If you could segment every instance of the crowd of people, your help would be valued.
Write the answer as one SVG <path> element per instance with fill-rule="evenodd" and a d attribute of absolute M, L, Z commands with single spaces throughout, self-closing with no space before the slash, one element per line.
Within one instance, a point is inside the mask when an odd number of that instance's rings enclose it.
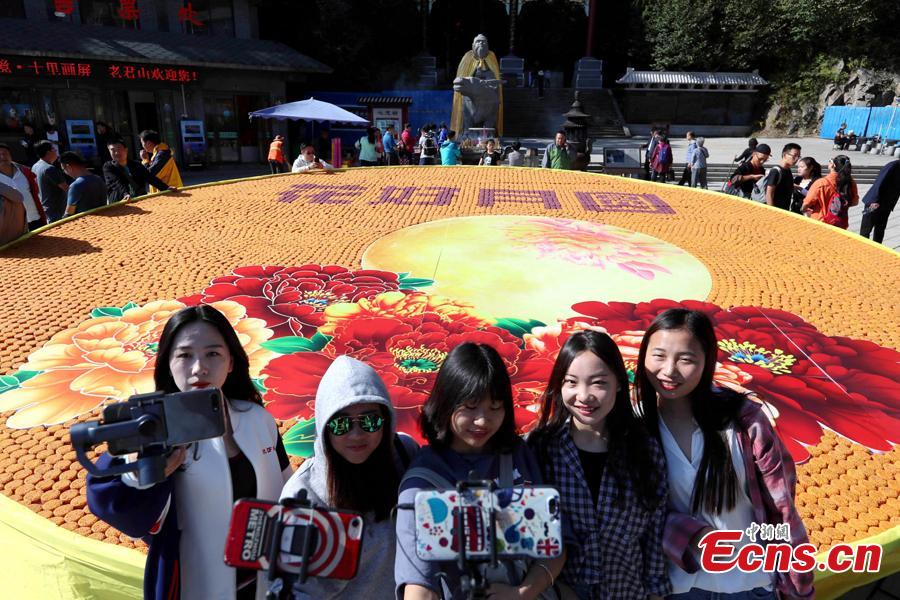
<path fill-rule="evenodd" d="M 149 193 L 183 187 L 173 152 L 156 131 L 141 131 L 140 161 L 131 159 L 125 141 L 101 123 L 97 124 L 98 142 L 103 148 L 102 178 L 95 174 L 91 164 L 75 151 L 59 152 L 58 142 L 48 139 L 27 141 L 28 155 L 35 159 L 31 166 L 14 162 L 12 147 L 0 142 L 0 243 L 11 241 L 29 231 L 68 216 Z M 751 138 L 746 149 L 734 158 L 734 170 L 720 191 L 760 202 L 847 229 L 849 225 L 848 210 L 860 202 L 850 158 L 844 154 L 835 155 L 824 168 L 811 156 L 802 156 L 800 144 L 789 143 L 784 146 L 778 164 L 766 170 L 765 164 L 773 155 L 770 146 Z M 443 124 L 425 124 L 416 136 L 408 122 L 399 134 L 391 124 L 384 131 L 372 126 L 354 144 L 355 150 L 343 158 L 347 166 L 436 165 L 456 165 L 462 163 L 464 148 L 455 132 Z M 862 201 L 865 206 L 860 234 L 882 243 L 890 214 L 897 202 L 900 171 L 893 160 L 885 168 Z M 267 158 L 272 173 L 292 172 L 331 171 L 332 144 L 326 129 L 315 142 L 303 143 L 296 159 L 289 166 L 281 134 L 273 137 Z M 660 183 L 673 179 L 674 152 L 666 130 L 653 127 L 645 156 L 646 178 Z M 686 133 L 687 147 L 678 184 L 707 189 L 709 152 L 704 139 L 690 131 Z M 475 148 L 478 166 L 524 166 L 528 152 L 518 141 L 503 148 L 496 139 L 488 139 Z M 552 169 L 572 169 L 577 149 L 567 141 L 566 131 L 560 130 L 544 150 L 540 166 Z"/>
<path fill-rule="evenodd" d="M 369 127 L 364 135 L 354 142 L 355 152 L 349 152 L 342 156 L 342 165 L 363 167 L 404 165 L 417 164 L 423 166 L 443 165 L 448 166 L 462 164 L 464 146 L 459 142 L 458 132 L 448 128 L 446 124 L 425 124 L 416 136 L 410 124 L 406 123 L 399 135 L 393 125 L 388 125 L 383 134 L 378 127 Z M 330 144 L 327 131 L 323 131 L 317 142 L 302 142 L 300 153 L 290 166 L 284 150 L 284 136 L 276 135 L 270 144 L 268 160 L 272 174 L 289 172 L 329 171 L 335 168 L 330 161 L 333 150 Z M 527 151 L 518 140 L 503 148 L 499 140 L 489 137 L 476 146 L 470 145 L 464 149 L 473 148 L 479 166 L 525 166 Z M 555 169 L 571 169 L 576 156 L 576 148 L 567 142 L 567 133 L 561 130 L 556 133 L 555 140 L 546 146 L 541 167 Z"/>
<path fill-rule="evenodd" d="M 141 146 L 140 161 L 129 158 L 129 151 L 125 140 L 98 123 L 98 143 L 103 144 L 101 172 L 102 177 L 94 173 L 94 165 L 76 151 L 59 151 L 58 142 L 48 139 L 34 141 L 28 148 L 28 155 L 36 159 L 30 166 L 14 162 L 12 149 L 8 144 L 0 143 L 0 244 L 11 241 L 30 231 L 72 215 L 158 191 L 176 190 L 183 185 L 173 152 L 156 131 L 146 130 L 140 133 Z"/>
<path fill-rule="evenodd" d="M 658 314 L 642 340 L 632 382 L 619 349 L 607 334 L 591 327 L 572 331 L 555 360 L 540 403 L 535 429 L 523 438 L 516 429 L 511 379 L 501 355 L 490 344 L 462 343 L 452 348 L 442 364 L 417 422 L 426 445 L 420 448 L 412 437 L 396 432 L 397 419 L 387 387 L 371 366 L 344 355 L 335 359 L 322 378 L 315 397 L 315 454 L 294 473 L 275 425 L 250 377 L 248 358 L 228 320 L 210 305 L 183 308 L 166 322 L 158 347 L 154 378 L 158 390 L 170 393 L 217 386 L 226 397 L 227 426 L 225 436 L 181 447 L 168 457 L 163 482 L 142 487 L 133 475 L 87 476 L 87 504 L 93 513 L 116 528 L 149 544 L 144 577 L 145 598 L 264 598 L 267 573 L 228 568 L 222 561 L 233 500 L 246 497 L 293 498 L 302 490 L 319 504 L 362 514 L 364 529 L 356 573 L 352 579 L 310 578 L 282 592 L 284 598 L 466 599 L 463 565 L 456 560 L 424 560 L 415 549 L 422 530 L 411 507 L 418 492 L 451 488 L 468 478 L 497 481 L 505 490 L 545 484 L 558 490 L 563 527 L 558 552 L 545 559 L 503 559 L 492 569 L 487 562 L 473 567 L 493 598 L 670 598 L 677 599 L 813 598 L 812 572 L 753 570 L 715 574 L 698 568 L 699 541 L 713 530 L 747 530 L 753 523 L 786 524 L 792 547 L 809 541 L 795 504 L 796 468 L 758 398 L 714 384 L 717 350 L 714 328 L 706 313 L 676 308 Z M 104 455 L 100 468 L 132 459 Z"/>
<path fill-rule="evenodd" d="M 778 163 L 766 170 L 765 164 L 773 154 L 769 145 L 751 137 L 745 150 L 733 158 L 733 170 L 721 191 L 728 194 L 750 199 L 845 229 L 849 227 L 848 210 L 861 202 L 856 182 L 853 177 L 851 158 L 844 154 L 835 155 L 824 167 L 812 156 L 802 156 L 802 147 L 796 143 L 788 143 L 783 146 Z M 900 160 L 894 160 L 884 166 L 875 182 L 862 200 L 865 208 L 859 234 L 880 244 L 883 240 L 888 218 L 900 195 Z M 674 161 L 672 147 L 665 129 L 653 128 L 647 148 L 645 166 L 650 180 L 664 182 L 669 181 Z M 689 130 L 686 135 L 687 145 L 683 170 L 678 184 L 707 189 L 707 161 L 710 155 L 703 137 L 697 137 Z M 836 147 L 846 148 L 835 140 Z"/>

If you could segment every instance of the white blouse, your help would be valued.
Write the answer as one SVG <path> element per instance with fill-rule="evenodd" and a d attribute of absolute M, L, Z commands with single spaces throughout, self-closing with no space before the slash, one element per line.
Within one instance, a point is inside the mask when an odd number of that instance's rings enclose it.
<path fill-rule="evenodd" d="M 746 474 L 739 439 L 732 426 L 726 429 L 725 433 L 737 479 L 738 491 L 734 508 L 719 514 L 711 514 L 702 509 L 698 514 L 691 511 L 691 500 L 694 484 L 704 449 L 703 434 L 696 422 L 691 439 L 691 461 L 687 459 L 661 416 L 659 422 L 662 444 L 666 457 L 669 487 L 669 502 L 671 509 L 694 517 L 705 522 L 715 529 L 746 530 L 754 520 L 753 508 L 747 490 Z M 669 562 L 669 574 L 674 593 L 684 593 L 694 588 L 720 593 L 733 593 L 761 587 L 771 590 L 773 586 L 772 575 L 764 572 L 744 573 L 736 568 L 723 574 L 710 574 L 700 569 L 692 574 Z M 750 542 L 745 536 L 736 546 L 741 547 Z"/>

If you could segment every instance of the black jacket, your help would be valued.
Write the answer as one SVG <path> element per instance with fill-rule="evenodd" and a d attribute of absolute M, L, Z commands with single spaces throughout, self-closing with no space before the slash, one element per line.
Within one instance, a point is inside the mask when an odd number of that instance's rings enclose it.
<path fill-rule="evenodd" d="M 872 203 L 880 203 L 879 211 L 892 211 L 896 205 L 900 196 L 900 160 L 895 160 L 886 164 L 880 171 L 876 180 L 861 202 L 867 206 Z"/>
<path fill-rule="evenodd" d="M 152 185 L 160 190 L 168 190 L 169 186 L 148 171 L 140 162 L 133 160 L 127 160 L 127 170 L 114 161 L 108 161 L 103 166 L 103 174 L 107 189 L 107 200 L 109 203 L 121 201 L 128 194 L 133 198 L 146 194 L 148 185 Z"/>

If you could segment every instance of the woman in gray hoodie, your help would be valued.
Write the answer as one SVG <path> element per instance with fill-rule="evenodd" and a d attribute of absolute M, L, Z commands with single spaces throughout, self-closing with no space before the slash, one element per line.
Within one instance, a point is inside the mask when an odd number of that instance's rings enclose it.
<path fill-rule="evenodd" d="M 315 406 L 316 439 L 314 456 L 306 460 L 284 487 L 281 498 L 295 497 L 301 488 L 306 490 L 310 501 L 331 507 L 357 511 L 364 514 L 363 543 L 356 576 L 350 580 L 311 578 L 303 585 L 295 586 L 295 599 L 365 598 L 369 600 L 394 599 L 394 553 L 396 542 L 395 527 L 389 515 L 396 504 L 399 484 L 408 464 L 418 449 L 417 443 L 409 436 L 395 432 L 395 415 L 384 383 L 370 366 L 347 356 L 339 356 L 324 374 L 317 390 Z"/>

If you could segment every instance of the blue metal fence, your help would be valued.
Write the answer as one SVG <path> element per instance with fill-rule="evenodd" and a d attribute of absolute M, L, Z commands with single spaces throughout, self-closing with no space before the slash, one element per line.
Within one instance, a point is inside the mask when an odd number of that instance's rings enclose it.
<path fill-rule="evenodd" d="M 820 132 L 820 138 L 833 138 L 842 123 L 846 123 L 846 129 L 848 132 L 852 130 L 857 136 L 864 136 L 867 128 L 872 109 L 868 107 L 857 107 L 839 106 L 826 108 Z"/>
<path fill-rule="evenodd" d="M 870 137 L 876 135 L 880 135 L 883 140 L 900 140 L 900 107 L 896 106 L 889 107 L 877 107 L 871 109 L 866 136 Z"/>

